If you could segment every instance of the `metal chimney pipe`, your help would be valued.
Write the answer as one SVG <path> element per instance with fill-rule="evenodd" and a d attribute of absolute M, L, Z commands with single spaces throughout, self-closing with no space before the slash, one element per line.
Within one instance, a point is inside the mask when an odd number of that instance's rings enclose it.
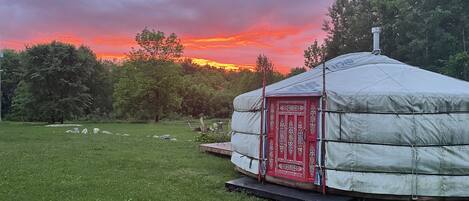
<path fill-rule="evenodd" d="M 373 37 L 373 49 L 372 53 L 378 55 L 381 53 L 381 50 L 379 46 L 379 42 L 381 29 L 380 27 L 373 27 L 371 31 L 372 31 Z"/>

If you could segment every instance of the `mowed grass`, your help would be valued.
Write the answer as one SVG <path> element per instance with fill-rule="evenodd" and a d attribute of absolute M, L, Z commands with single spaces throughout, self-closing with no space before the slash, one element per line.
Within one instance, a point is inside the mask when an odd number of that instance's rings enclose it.
<path fill-rule="evenodd" d="M 198 143 L 194 141 L 195 133 L 191 131 L 184 122 L 173 121 L 154 124 L 107 123 L 97 124 L 85 124 L 79 129 L 86 128 L 90 131 L 95 127 L 115 133 L 127 134 L 131 136 L 123 136 L 100 134 L 96 135 L 68 134 L 64 132 L 70 128 L 49 128 L 41 124 L 6 122 L 0 124 L 0 200 L 88 200 L 120 200 L 124 201 L 151 200 L 257 200 L 256 198 L 240 193 L 232 193 L 225 191 L 224 182 L 239 177 L 228 158 L 219 157 L 199 152 Z M 169 141 L 146 137 L 150 135 L 162 135 L 169 134 L 177 138 L 177 141 Z"/>

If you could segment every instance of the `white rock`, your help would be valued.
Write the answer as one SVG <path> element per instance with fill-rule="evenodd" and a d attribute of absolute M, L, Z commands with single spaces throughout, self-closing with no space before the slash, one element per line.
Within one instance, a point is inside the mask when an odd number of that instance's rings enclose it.
<path fill-rule="evenodd" d="M 47 127 L 79 127 L 83 125 L 78 124 L 51 124 L 49 125 L 44 126 Z"/>
<path fill-rule="evenodd" d="M 111 132 L 103 130 L 102 132 L 101 130 L 101 133 L 106 134 L 114 134 Z"/>
<path fill-rule="evenodd" d="M 94 134 L 98 134 L 100 130 L 99 128 L 93 128 L 93 132 Z"/>
<path fill-rule="evenodd" d="M 131 136 L 128 134 L 124 134 L 121 136 Z"/>
<path fill-rule="evenodd" d="M 87 128 L 85 128 L 80 132 L 83 134 L 87 134 L 88 132 Z"/>
<path fill-rule="evenodd" d="M 160 139 L 167 140 L 171 139 L 171 136 L 169 134 L 165 134 L 165 135 L 160 136 Z"/>

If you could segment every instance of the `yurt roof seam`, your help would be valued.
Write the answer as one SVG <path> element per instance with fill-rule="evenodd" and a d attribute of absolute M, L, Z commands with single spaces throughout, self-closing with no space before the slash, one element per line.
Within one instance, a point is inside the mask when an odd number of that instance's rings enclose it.
<path fill-rule="evenodd" d="M 375 63 L 374 66 L 376 66 L 377 70 L 378 69 L 385 74 L 386 74 L 387 77 L 397 84 L 402 87 L 402 89 L 406 90 L 406 91 L 410 92 L 412 90 L 410 90 L 404 86 L 396 80 L 386 72 L 377 65 Z M 403 71 L 399 72 L 399 73 L 403 73 L 401 72 Z"/>

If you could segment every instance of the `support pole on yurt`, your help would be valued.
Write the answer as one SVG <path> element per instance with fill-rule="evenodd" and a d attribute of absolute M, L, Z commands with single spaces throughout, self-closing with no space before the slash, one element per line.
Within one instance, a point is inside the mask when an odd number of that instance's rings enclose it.
<path fill-rule="evenodd" d="M 263 152 L 263 146 L 264 118 L 265 98 L 266 78 L 266 70 L 264 66 L 262 66 L 262 93 L 260 117 L 260 127 L 259 152 L 258 171 L 258 181 L 261 182 L 262 182 L 262 172 Z"/>
<path fill-rule="evenodd" d="M 326 195 L 326 180 L 325 159 L 325 150 L 326 152 L 325 145 L 325 121 L 326 101 L 327 96 L 326 91 L 326 66 L 325 64 L 326 60 L 325 53 L 323 53 L 322 74 L 322 87 L 321 108 L 321 181 L 322 193 Z"/>

